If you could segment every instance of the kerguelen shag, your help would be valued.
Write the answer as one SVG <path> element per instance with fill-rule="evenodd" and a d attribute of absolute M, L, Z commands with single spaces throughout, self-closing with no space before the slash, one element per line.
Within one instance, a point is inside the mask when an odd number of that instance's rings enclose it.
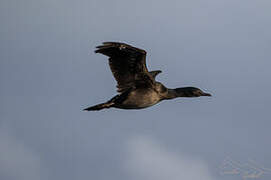
<path fill-rule="evenodd" d="M 161 83 L 155 80 L 155 77 L 163 71 L 158 70 L 154 71 L 148 71 L 146 64 L 146 51 L 123 43 L 115 42 L 104 42 L 103 45 L 95 47 L 98 49 L 94 53 L 100 53 L 109 57 L 109 65 L 114 77 L 117 82 L 117 87 L 119 94 L 115 96 L 107 102 L 86 108 L 83 110 L 89 111 L 100 110 L 106 108 L 111 108 L 111 107 L 123 109 L 140 109 L 149 107 L 158 103 L 163 100 L 167 100 L 172 99 L 179 97 L 189 97 L 210 96 L 212 94 L 206 93 L 199 89 L 194 87 L 186 87 L 173 89 L 167 88 Z"/>

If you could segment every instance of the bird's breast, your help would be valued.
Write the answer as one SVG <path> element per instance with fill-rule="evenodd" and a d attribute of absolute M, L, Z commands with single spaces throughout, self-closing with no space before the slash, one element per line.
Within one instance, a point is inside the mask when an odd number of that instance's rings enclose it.
<path fill-rule="evenodd" d="M 145 108 L 153 105 L 159 102 L 160 101 L 160 97 L 158 93 L 155 91 L 151 89 L 139 89 L 132 91 L 127 97 L 127 99 L 123 101 L 119 108 L 132 109 L 136 109 Z"/>

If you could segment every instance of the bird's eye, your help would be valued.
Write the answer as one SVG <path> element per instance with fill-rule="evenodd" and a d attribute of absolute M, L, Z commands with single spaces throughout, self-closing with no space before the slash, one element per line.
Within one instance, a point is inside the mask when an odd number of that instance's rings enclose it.
<path fill-rule="evenodd" d="M 196 94 L 198 96 L 200 96 L 202 94 L 201 91 L 196 91 L 195 95 Z"/>

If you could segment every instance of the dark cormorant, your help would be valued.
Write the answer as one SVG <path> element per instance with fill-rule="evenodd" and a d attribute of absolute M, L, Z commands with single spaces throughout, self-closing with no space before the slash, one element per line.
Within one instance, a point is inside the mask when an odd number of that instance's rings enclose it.
<path fill-rule="evenodd" d="M 158 70 L 149 72 L 146 66 L 146 51 L 137 48 L 124 43 L 114 42 L 104 42 L 103 45 L 97 47 L 96 53 L 100 53 L 109 57 L 109 65 L 114 76 L 117 82 L 117 86 L 119 94 L 114 97 L 108 101 L 104 103 L 89 107 L 83 110 L 90 111 L 113 107 L 123 109 L 137 109 L 146 108 L 156 104 L 161 101 L 175 98 L 180 97 L 192 97 L 207 96 L 211 96 L 210 94 L 206 93 L 199 89 L 194 87 L 187 87 L 172 89 L 167 88 L 161 83 L 156 81 L 155 77 L 163 71 Z"/>

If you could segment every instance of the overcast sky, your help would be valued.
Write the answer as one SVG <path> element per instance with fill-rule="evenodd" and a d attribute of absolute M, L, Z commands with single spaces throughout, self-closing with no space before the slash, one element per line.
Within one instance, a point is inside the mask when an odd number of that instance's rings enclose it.
<path fill-rule="evenodd" d="M 271 98 L 271 70 L 271 0 L 138 0 L 106 0 L 23 0 L 0 0 L 0 176 L 0 180 L 140 180 L 219 180 L 240 180 L 253 174 L 252 163 L 262 167 L 271 168 L 271 120 L 270 116 Z M 178 99 L 162 102 L 150 108 L 139 110 L 129 110 L 110 109 L 98 112 L 82 112 L 83 108 L 106 101 L 116 94 L 115 82 L 110 71 L 106 57 L 92 51 L 104 41 L 119 41 L 128 43 L 148 51 L 147 62 L 149 70 L 163 70 L 156 80 L 171 88 L 187 86 L 199 87 L 214 96 L 188 99 Z M 258 179 L 267 180 L 271 179 L 271 171 L 266 170 Z M 234 173 L 229 176 L 225 171 Z"/>

